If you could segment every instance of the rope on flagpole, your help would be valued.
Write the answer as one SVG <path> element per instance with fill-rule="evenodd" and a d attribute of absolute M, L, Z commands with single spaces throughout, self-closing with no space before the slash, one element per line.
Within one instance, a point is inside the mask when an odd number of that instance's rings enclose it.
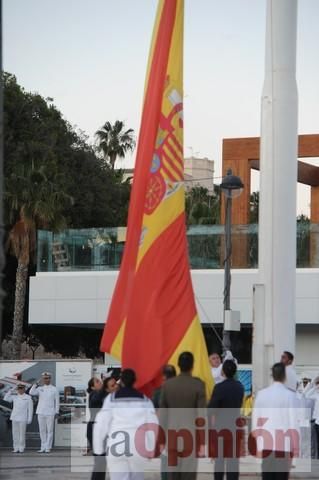
<path fill-rule="evenodd" d="M 223 341 L 221 337 L 218 333 L 216 328 L 215 328 L 213 324 L 210 320 L 208 315 L 204 307 L 198 297 L 195 295 L 196 300 L 201 308 L 203 313 L 206 318 L 208 322 L 206 322 L 210 325 L 214 332 L 217 338 L 220 342 L 222 347 L 224 347 Z"/>

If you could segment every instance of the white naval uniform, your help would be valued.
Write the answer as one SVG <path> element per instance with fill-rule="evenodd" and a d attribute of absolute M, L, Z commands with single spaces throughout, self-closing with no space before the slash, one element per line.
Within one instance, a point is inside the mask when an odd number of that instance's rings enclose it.
<path fill-rule="evenodd" d="M 39 399 L 36 411 L 38 418 L 39 430 L 41 442 L 40 450 L 48 452 L 51 450 L 53 442 L 54 421 L 55 415 L 59 413 L 59 393 L 57 388 L 51 384 L 49 385 L 40 385 L 42 386 L 33 385 L 30 390 L 30 395 L 38 396 Z"/>
<path fill-rule="evenodd" d="M 312 414 L 312 418 L 315 422 L 315 424 L 319 425 L 319 387 L 318 387 L 313 383 L 309 383 L 305 389 L 304 392 L 305 397 L 314 401 L 314 406 Z M 314 380 L 316 381 L 319 379 L 317 378 Z"/>
<path fill-rule="evenodd" d="M 155 445 L 156 432 L 148 432 L 143 435 L 139 436 L 145 425 L 152 425 L 156 430 L 158 423 L 158 419 L 153 404 L 147 397 L 137 398 L 116 398 L 116 392 L 108 395 L 104 401 L 103 407 L 97 414 L 93 431 L 93 450 L 96 455 L 100 455 L 104 453 L 107 447 L 107 461 L 111 480 L 142 480 L 144 477 L 144 470 L 147 464 L 148 460 L 139 452 L 138 445 L 140 445 L 139 438 L 149 452 Z M 128 438 L 128 452 L 126 452 L 126 447 L 123 443 L 123 439 L 124 431 Z M 121 444 L 121 452 L 117 452 L 116 446 Z M 105 444 L 107 438 L 107 446 Z"/>
<path fill-rule="evenodd" d="M 298 379 L 296 372 L 293 366 L 294 365 L 287 365 L 285 369 L 286 374 L 286 378 L 285 385 L 288 389 L 295 392 L 297 391 Z"/>
<path fill-rule="evenodd" d="M 297 453 L 299 449 L 299 440 L 300 436 L 298 420 L 298 409 L 300 405 L 295 393 L 290 390 L 281 382 L 274 382 L 272 385 L 258 392 L 255 401 L 252 416 L 252 430 L 259 431 L 262 429 L 268 432 L 263 437 L 259 436 L 257 443 L 257 450 L 283 451 L 288 452 Z M 289 431 L 297 433 L 291 440 L 287 437 L 283 441 L 279 433 Z M 265 419 L 266 423 L 260 423 L 260 419 Z"/>
<path fill-rule="evenodd" d="M 14 394 L 12 389 L 6 393 L 3 399 L 9 403 L 13 403 L 13 407 L 12 412 L 10 418 L 12 422 L 12 427 L 13 447 L 14 451 L 22 453 L 25 448 L 26 426 L 32 422 L 33 412 L 33 403 L 31 397 L 25 393 L 21 394 Z"/>
<path fill-rule="evenodd" d="M 222 374 L 222 369 L 223 365 L 222 363 L 217 367 L 211 367 L 211 369 L 212 375 L 214 379 L 214 383 L 217 384 L 222 382 L 226 379 L 225 378 Z"/>

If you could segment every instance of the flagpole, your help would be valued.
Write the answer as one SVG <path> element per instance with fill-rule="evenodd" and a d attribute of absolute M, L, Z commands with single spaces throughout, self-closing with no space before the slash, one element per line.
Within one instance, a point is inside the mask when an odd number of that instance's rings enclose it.
<path fill-rule="evenodd" d="M 298 97 L 296 79 L 297 7 L 297 0 L 267 0 L 266 48 L 265 78 L 262 96 L 260 162 L 260 203 L 259 226 L 259 276 L 261 285 L 255 286 L 254 307 L 254 332 L 253 357 L 254 385 L 255 391 L 269 383 L 269 369 L 273 363 L 279 361 L 283 349 L 295 353 L 296 282 L 296 199 L 298 143 Z"/>

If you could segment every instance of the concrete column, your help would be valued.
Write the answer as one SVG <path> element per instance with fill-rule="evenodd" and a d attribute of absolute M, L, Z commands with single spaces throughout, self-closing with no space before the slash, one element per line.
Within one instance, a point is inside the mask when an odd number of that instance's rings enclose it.
<path fill-rule="evenodd" d="M 255 314 L 255 320 L 264 323 L 264 329 L 255 324 L 256 343 L 264 345 L 264 356 L 255 351 L 253 361 L 259 372 L 262 367 L 264 374 L 259 378 L 254 379 L 255 388 L 260 388 L 264 378 L 269 378 L 269 369 L 274 361 L 279 361 L 283 350 L 295 351 L 296 280 L 296 199 L 298 140 L 297 117 L 298 100 L 295 71 L 296 67 L 297 0 L 267 0 L 266 47 L 266 68 L 262 99 L 260 162 L 260 173 L 259 260 L 260 283 L 264 285 L 264 312 Z M 264 363 L 261 368 L 260 362 Z"/>
<path fill-rule="evenodd" d="M 319 264 L 319 187 L 311 187 L 311 212 L 310 219 L 311 223 L 310 232 L 310 267 L 318 268 Z"/>

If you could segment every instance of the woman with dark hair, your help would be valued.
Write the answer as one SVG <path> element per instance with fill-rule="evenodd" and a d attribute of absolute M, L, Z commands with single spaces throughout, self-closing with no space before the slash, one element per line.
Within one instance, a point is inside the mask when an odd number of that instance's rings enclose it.
<path fill-rule="evenodd" d="M 90 434 L 90 445 L 92 450 L 94 424 L 96 416 L 101 409 L 103 405 L 104 401 L 108 394 L 115 392 L 118 388 L 118 384 L 113 376 L 109 376 L 103 380 L 103 384 L 99 379 L 93 379 L 98 381 L 97 385 L 101 385 L 92 391 L 89 396 L 90 420 L 91 427 Z M 93 452 L 94 458 L 94 466 L 91 478 L 91 480 L 105 480 L 105 471 L 106 465 L 105 458 L 105 454 L 99 455 L 95 455 Z"/>
<path fill-rule="evenodd" d="M 116 380 L 113 376 L 112 376 L 105 378 L 103 381 L 103 389 L 106 394 L 105 397 L 110 393 L 114 392 L 114 391 L 118 390 L 119 386 Z"/>
<path fill-rule="evenodd" d="M 163 385 L 168 379 L 176 377 L 176 370 L 174 365 L 167 364 L 162 367 L 162 379 Z M 155 409 L 159 409 L 160 398 L 162 389 L 162 387 L 158 387 L 154 392 L 152 400 L 154 405 Z"/>
<path fill-rule="evenodd" d="M 88 451 L 92 450 L 93 426 L 95 419 L 96 414 L 98 409 L 102 407 L 103 401 L 101 393 L 102 383 L 100 379 L 93 376 L 88 382 L 87 392 L 89 395 L 88 401 L 88 405 L 90 413 L 90 419 L 87 425 L 87 433 L 88 447 Z"/>

